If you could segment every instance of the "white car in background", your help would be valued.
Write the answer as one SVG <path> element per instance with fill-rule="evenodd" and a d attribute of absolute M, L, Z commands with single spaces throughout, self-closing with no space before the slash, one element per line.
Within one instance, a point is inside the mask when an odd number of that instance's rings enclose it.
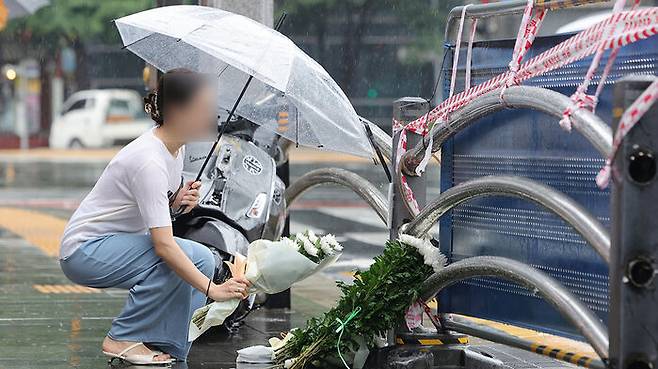
<path fill-rule="evenodd" d="M 125 89 L 99 89 L 79 91 L 70 96 L 64 104 L 61 115 L 52 123 L 49 142 L 51 148 L 99 148 L 125 144 L 137 137 L 151 127 L 153 123 L 144 112 L 142 98 L 136 91 Z"/>

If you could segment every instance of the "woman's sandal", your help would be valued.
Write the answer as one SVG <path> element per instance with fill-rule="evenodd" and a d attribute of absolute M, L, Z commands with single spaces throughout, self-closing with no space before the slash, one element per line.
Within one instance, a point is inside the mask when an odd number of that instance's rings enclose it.
<path fill-rule="evenodd" d="M 164 354 L 159 351 L 153 351 L 149 354 L 126 354 L 131 350 L 142 344 L 143 343 L 136 343 L 131 345 L 117 354 L 104 351 L 103 352 L 104 355 L 110 358 L 110 362 L 116 359 L 124 361 L 131 364 L 140 365 L 167 365 L 172 364 L 176 360 L 172 358 L 167 360 L 155 360 L 155 357 Z"/>

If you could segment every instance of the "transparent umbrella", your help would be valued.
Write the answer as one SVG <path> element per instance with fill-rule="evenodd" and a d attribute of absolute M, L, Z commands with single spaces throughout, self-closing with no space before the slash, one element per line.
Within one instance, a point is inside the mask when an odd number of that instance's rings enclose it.
<path fill-rule="evenodd" d="M 250 75 L 254 77 L 237 108 L 236 113 L 293 141 L 306 146 L 370 157 L 373 153 L 363 125 L 345 94 L 321 66 L 301 50 L 289 39 L 273 29 L 243 16 L 209 7 L 182 5 L 156 8 L 124 17 L 115 21 L 125 47 L 160 70 L 165 71 L 181 67 L 218 76 L 218 104 L 221 109 L 231 110 Z"/>
<path fill-rule="evenodd" d="M 11 19 L 26 16 L 32 14 L 41 8 L 49 4 L 49 0 L 4 0 L 1 6 L 5 7 L 8 13 L 8 17 Z"/>

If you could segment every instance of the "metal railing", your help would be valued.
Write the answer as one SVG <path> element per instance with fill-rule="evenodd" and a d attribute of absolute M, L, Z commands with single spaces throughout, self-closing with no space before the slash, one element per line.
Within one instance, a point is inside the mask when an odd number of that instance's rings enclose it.
<path fill-rule="evenodd" d="M 557 92 L 543 88 L 527 86 L 515 86 L 507 89 L 502 100 L 499 91 L 490 92 L 476 99 L 462 108 L 450 114 L 449 121 L 443 124 L 439 123 L 435 124 L 430 133 L 417 145 L 406 153 L 401 160 L 403 161 L 402 169 L 406 175 L 415 175 L 415 169 L 422 158 L 426 148 L 430 143 L 429 135 L 433 136 L 433 152 L 438 151 L 447 139 L 475 123 L 481 118 L 506 108 L 529 109 L 545 113 L 560 119 L 566 108 L 570 107 L 572 103 L 569 97 Z M 602 157 L 608 157 L 611 151 L 612 143 L 612 132 L 609 126 L 593 113 L 584 109 L 576 109 L 571 117 L 573 128 L 581 134 L 601 153 Z M 554 129 L 561 129 L 556 119 Z"/>
<path fill-rule="evenodd" d="M 484 4 L 473 4 L 468 6 L 464 14 L 466 18 L 483 18 L 506 15 L 522 14 L 528 1 L 522 0 L 511 0 Z M 565 8 L 587 4 L 608 2 L 608 0 L 535 0 L 534 7 L 538 9 L 552 9 Z M 459 6 L 452 9 L 448 16 L 445 33 L 445 42 L 452 42 L 458 27 L 460 17 L 461 18 L 464 6 Z"/>
<path fill-rule="evenodd" d="M 421 298 L 427 301 L 433 298 L 443 289 L 460 281 L 476 277 L 496 277 L 514 282 L 527 288 L 531 291 L 538 294 L 549 303 L 583 335 L 592 346 L 598 355 L 605 361 L 608 357 L 608 336 L 606 328 L 595 314 L 575 296 L 558 282 L 537 269 L 523 263 L 506 258 L 490 256 L 477 256 L 464 259 L 453 263 L 435 273 L 424 282 Z"/>
<path fill-rule="evenodd" d="M 510 176 L 486 176 L 464 182 L 450 188 L 442 193 L 434 200 L 424 207 L 418 215 L 404 228 L 403 232 L 418 237 L 428 233 L 432 227 L 441 216 L 458 205 L 476 197 L 498 195 L 512 196 L 530 200 L 548 209 L 572 226 L 601 256 L 608 264 L 610 257 L 610 238 L 607 231 L 594 216 L 572 199 L 561 192 L 538 182 L 526 178 Z"/>
<path fill-rule="evenodd" d="M 417 236 L 425 235 L 442 215 L 456 206 L 476 197 L 498 195 L 519 197 L 536 203 L 548 209 L 572 226 L 608 264 L 610 259 L 610 238 L 607 231 L 594 216 L 568 196 L 548 186 L 526 178 L 506 176 L 488 176 L 464 182 L 445 191 L 421 210 L 419 214 L 401 229 L 405 233 Z M 602 368 L 608 357 L 608 340 L 607 329 L 593 312 L 574 295 L 557 281 L 531 266 L 509 259 L 491 256 L 475 256 L 452 263 L 424 281 L 422 298 L 428 300 L 445 288 L 465 279 L 477 277 L 498 277 L 517 283 L 538 294 L 551 305 L 583 335 L 603 361 L 592 360 L 591 367 Z M 429 143 L 429 135 L 433 137 L 433 152 L 438 151 L 446 140 L 476 122 L 483 117 L 506 108 L 530 109 L 561 118 L 564 110 L 572 104 L 568 96 L 544 88 L 525 86 L 507 88 L 502 100 L 498 90 L 481 96 L 459 110 L 451 113 L 448 122 L 435 125 L 426 137 L 404 155 L 400 164 L 392 171 L 398 176 L 413 172 Z M 356 193 L 373 208 L 384 223 L 388 222 L 392 206 L 375 186 L 359 175 L 340 168 L 325 168 L 312 171 L 301 177 L 286 190 L 285 196 L 289 206 L 305 191 L 321 184 L 332 183 L 347 187 Z M 585 137 L 603 157 L 607 157 L 612 148 L 612 131 L 596 114 L 580 108 L 571 115 L 573 128 Z M 526 0 L 512 0 L 490 4 L 469 6 L 466 11 L 466 17 L 475 18 L 523 12 Z M 528 343 L 503 334 L 495 334 L 480 327 L 447 323 L 447 328 L 458 330 L 498 342 L 530 350 Z M 391 138 L 377 126 L 365 120 L 373 131 L 373 141 L 390 162 L 393 144 Z M 452 31 L 462 12 L 462 6 L 451 10 L 446 29 L 446 40 L 450 40 Z M 536 1 L 539 6 L 555 7 L 566 6 L 569 1 L 563 0 Z M 594 3 L 602 0 L 582 0 L 578 3 Z"/>
<path fill-rule="evenodd" d="M 374 185 L 364 178 L 353 172 L 339 168 L 324 168 L 311 171 L 302 176 L 288 187 L 285 192 L 285 197 L 288 207 L 306 191 L 314 187 L 325 184 L 335 184 L 349 188 L 358 195 L 375 211 L 382 221 L 386 224 L 388 217 L 388 201 Z"/>

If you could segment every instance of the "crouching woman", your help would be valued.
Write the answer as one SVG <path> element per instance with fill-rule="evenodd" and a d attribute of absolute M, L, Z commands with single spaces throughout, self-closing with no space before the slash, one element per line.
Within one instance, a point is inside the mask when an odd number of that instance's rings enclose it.
<path fill-rule="evenodd" d="M 242 279 L 232 279 L 220 285 L 212 283 L 215 262 L 211 252 L 201 244 L 173 236 L 170 214 L 180 209 L 190 210 L 198 204 L 200 182 L 182 184 L 184 143 L 206 136 L 216 116 L 214 92 L 209 83 L 201 74 L 179 69 L 163 74 L 156 89 L 145 98 L 145 108 L 155 122 L 155 126 L 127 145 L 112 159 L 91 191 L 84 199 L 69 221 L 61 241 L 60 262 L 63 272 L 73 282 L 93 288 L 120 288 L 129 290 L 128 299 L 120 315 L 116 318 L 102 344 L 104 354 L 112 358 L 119 358 L 134 364 L 170 363 L 175 360 L 186 360 L 191 344 L 188 340 L 189 323 L 193 312 L 204 305 L 207 297 L 217 301 L 246 297 L 249 281 Z"/>

